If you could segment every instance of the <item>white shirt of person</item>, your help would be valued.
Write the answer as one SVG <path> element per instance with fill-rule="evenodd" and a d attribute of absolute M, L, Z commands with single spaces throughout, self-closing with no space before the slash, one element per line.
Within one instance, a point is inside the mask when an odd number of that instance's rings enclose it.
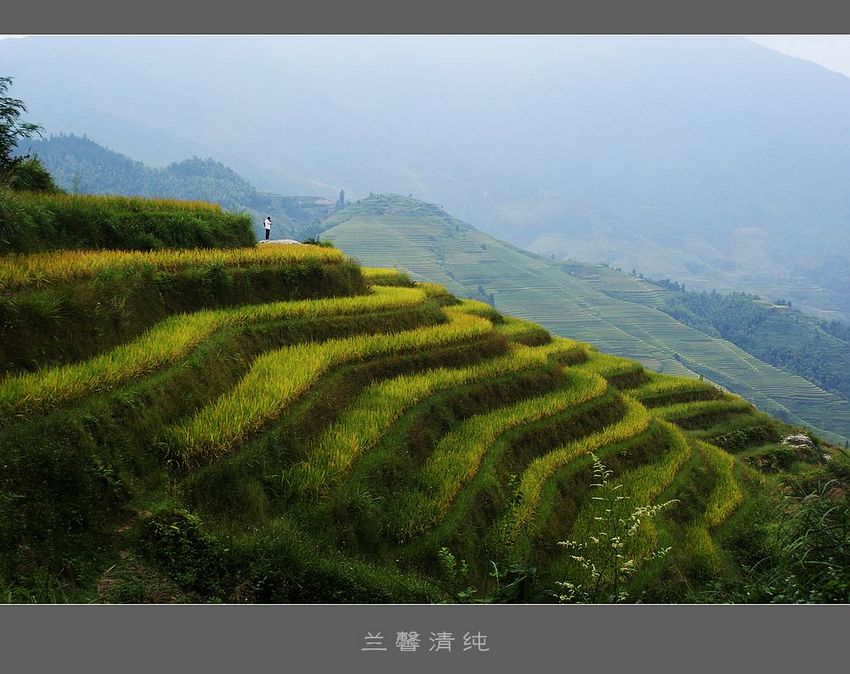
<path fill-rule="evenodd" d="M 266 218 L 264 221 L 264 226 L 266 230 L 270 230 L 271 226 L 271 220 L 270 218 Z"/>

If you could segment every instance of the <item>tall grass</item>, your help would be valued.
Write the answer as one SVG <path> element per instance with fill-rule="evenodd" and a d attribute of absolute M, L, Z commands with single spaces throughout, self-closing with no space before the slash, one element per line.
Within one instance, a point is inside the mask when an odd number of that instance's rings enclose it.
<path fill-rule="evenodd" d="M 575 441 L 537 458 L 526 468 L 521 477 L 518 490 L 519 498 L 510 517 L 512 524 L 512 537 L 516 538 L 525 526 L 529 524 L 538 506 L 545 482 L 559 469 L 579 457 L 596 451 L 602 447 L 624 441 L 641 433 L 649 427 L 650 415 L 642 405 L 627 396 L 623 396 L 626 412 L 622 419 L 598 432 Z"/>
<path fill-rule="evenodd" d="M 0 254 L 65 249 L 101 249 L 146 250 L 166 248 L 227 248 L 252 245 L 255 241 L 249 215 L 224 212 L 216 205 L 199 202 L 184 202 L 173 200 L 119 197 L 101 197 L 38 192 L 21 192 L 0 188 Z"/>
<path fill-rule="evenodd" d="M 600 375 L 607 379 L 636 373 L 642 371 L 643 367 L 639 362 L 632 360 L 599 352 L 594 350 L 590 354 L 590 358 L 584 363 L 578 366 L 582 370 Z"/>
<path fill-rule="evenodd" d="M 0 257 L 0 291 L 6 291 L 28 286 L 45 286 L 78 279 L 90 278 L 104 272 L 114 270 L 149 267 L 159 271 L 174 272 L 193 266 L 221 265 L 228 268 L 253 267 L 272 267 L 284 264 L 311 261 L 326 263 L 340 262 L 345 259 L 343 253 L 337 249 L 307 245 L 293 246 L 262 246 L 226 249 L 176 249 L 149 251 L 115 251 L 111 250 L 95 251 L 90 250 L 78 251 L 67 250 L 47 253 L 15 254 Z"/>
<path fill-rule="evenodd" d="M 370 285 L 397 286 L 402 286 L 411 287 L 415 285 L 414 281 L 405 272 L 390 268 L 361 267 L 361 271 L 364 277 Z"/>
<path fill-rule="evenodd" d="M 179 211 L 209 213 L 207 212 L 218 213 L 224 212 L 218 204 L 197 200 L 185 200 L 165 198 L 134 197 L 119 195 L 85 195 L 54 193 L 33 193 L 27 196 L 33 196 L 43 199 L 45 202 L 66 207 L 72 204 L 82 203 L 92 204 L 104 209 L 119 208 L 136 211 L 155 211 L 168 212 Z"/>
<path fill-rule="evenodd" d="M 695 401 L 673 404 L 652 409 L 654 414 L 666 420 L 674 422 L 682 422 L 701 415 L 707 414 L 755 411 L 752 405 L 746 400 L 736 397 L 731 399 L 726 399 L 702 401 Z"/>
<path fill-rule="evenodd" d="M 455 298 L 450 294 L 446 288 L 438 284 L 422 282 L 418 282 L 415 287 L 425 292 L 427 297 L 440 300 L 455 301 Z"/>
<path fill-rule="evenodd" d="M 550 333 L 543 327 L 531 322 L 511 317 L 503 317 L 500 322 L 496 327 L 497 331 L 505 336 L 512 341 L 523 343 L 546 343 L 551 337 Z"/>
<path fill-rule="evenodd" d="M 483 302 L 466 298 L 459 301 L 458 309 L 467 313 L 485 318 L 497 323 L 502 323 L 504 319 L 492 306 Z"/>
<path fill-rule="evenodd" d="M 406 521 L 400 528 L 409 533 L 416 533 L 435 523 L 445 515 L 461 488 L 474 477 L 488 448 L 503 434 L 511 429 L 550 417 L 603 395 L 608 385 L 601 377 L 570 370 L 570 385 L 545 395 L 524 400 L 516 404 L 473 417 L 463 422 L 442 438 L 417 477 L 417 490 L 404 497 L 405 505 L 397 510 Z"/>
<path fill-rule="evenodd" d="M 290 482 L 296 487 L 304 489 L 317 489 L 343 474 L 363 452 L 374 446 L 404 412 L 438 391 L 509 373 L 517 373 L 547 364 L 552 357 L 563 351 L 573 348 L 574 342 L 563 339 L 545 346 L 534 348 L 521 345 L 512 345 L 508 354 L 465 368 L 437 368 L 418 374 L 406 375 L 373 384 L 360 394 L 353 402 L 322 434 L 314 446 L 310 448 L 309 457 L 292 469 Z"/>
<path fill-rule="evenodd" d="M 484 336 L 493 330 L 489 321 L 462 313 L 447 311 L 451 319 L 446 324 L 385 335 L 362 335 L 315 344 L 311 343 L 287 347 L 262 356 L 255 361 L 250 371 L 234 389 L 173 430 L 176 449 L 189 464 L 196 463 L 225 454 L 247 437 L 279 414 L 332 367 L 386 355 L 460 343 Z M 398 288 L 393 291 L 420 292 Z"/>
<path fill-rule="evenodd" d="M 718 527 L 731 515 L 740 504 L 743 498 L 742 492 L 734 474 L 735 459 L 730 454 L 711 444 L 697 440 L 692 440 L 702 456 L 706 464 L 716 476 L 716 482 L 712 491 L 709 495 L 702 521 L 703 526 L 712 529 Z"/>
<path fill-rule="evenodd" d="M 723 393 L 719 388 L 707 382 L 692 378 L 678 377 L 668 375 L 652 377 L 648 383 L 630 391 L 630 395 L 645 404 L 676 394 L 686 395 L 701 392 L 716 394 L 716 397 L 722 397 Z"/>
<path fill-rule="evenodd" d="M 136 340 L 81 363 L 46 368 L 36 372 L 11 375 L 0 381 L 0 420 L 12 417 L 21 417 L 68 400 L 114 387 L 144 373 L 163 368 L 177 361 L 218 330 L 234 326 L 288 319 L 301 319 L 348 314 L 366 313 L 384 309 L 414 306 L 425 301 L 424 293 L 416 288 L 379 288 L 372 295 L 272 303 L 173 316 L 160 323 Z"/>
<path fill-rule="evenodd" d="M 701 574 L 707 578 L 717 574 L 721 567 L 721 552 L 709 531 L 718 527 L 736 510 L 743 500 L 743 494 L 734 474 L 735 459 L 731 455 L 712 445 L 698 440 L 692 440 L 706 466 L 711 470 L 715 477 L 715 483 L 707 498 L 704 511 L 684 528 L 682 536 L 684 547 L 684 556 L 691 574 Z"/>

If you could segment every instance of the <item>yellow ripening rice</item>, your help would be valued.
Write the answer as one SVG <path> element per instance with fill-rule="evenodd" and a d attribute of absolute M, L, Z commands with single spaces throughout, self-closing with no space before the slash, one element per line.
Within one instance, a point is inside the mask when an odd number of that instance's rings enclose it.
<path fill-rule="evenodd" d="M 598 432 L 575 441 L 535 459 L 526 469 L 522 475 L 518 491 L 522 497 L 513 514 L 512 535 L 516 536 L 531 520 L 537 508 L 546 481 L 560 468 L 580 457 L 607 445 L 619 443 L 638 435 L 648 428 L 650 421 L 650 414 L 642 405 L 626 396 L 622 396 L 627 407 L 624 418 Z"/>
<path fill-rule="evenodd" d="M 451 320 L 444 324 L 391 334 L 361 335 L 323 342 L 288 346 L 255 359 L 250 372 L 228 393 L 174 429 L 180 452 L 189 464 L 223 455 L 232 450 L 251 434 L 276 417 L 290 404 L 318 381 L 321 376 L 333 367 L 379 357 L 466 342 L 492 332 L 492 325 L 487 320 L 457 312 L 448 312 Z"/>
<path fill-rule="evenodd" d="M 158 271 L 175 272 L 193 266 L 221 265 L 227 268 L 268 267 L 311 261 L 326 263 L 343 262 L 345 255 L 338 249 L 310 245 L 264 246 L 223 249 L 174 249 L 151 251 L 62 251 L 21 255 L 0 256 L 0 290 L 10 290 L 26 286 L 44 286 L 72 280 L 89 278 L 107 270 L 141 268 L 148 267 Z"/>
<path fill-rule="evenodd" d="M 375 445 L 403 413 L 436 392 L 503 375 L 525 371 L 546 365 L 552 357 L 575 348 L 578 343 L 565 339 L 560 339 L 541 347 L 530 347 L 512 344 L 508 354 L 465 368 L 437 368 L 421 373 L 401 376 L 373 384 L 361 393 L 352 403 L 321 435 L 309 452 L 309 457 L 292 469 L 293 484 L 305 489 L 316 489 L 343 475 L 362 453 Z"/>
<path fill-rule="evenodd" d="M 278 302 L 172 316 L 158 324 L 134 341 L 117 347 L 103 354 L 79 363 L 48 367 L 35 372 L 10 375 L 0 382 L 0 420 L 10 417 L 22 417 L 60 403 L 114 387 L 146 373 L 166 367 L 180 359 L 219 330 L 230 327 L 289 319 L 304 319 L 371 312 L 417 305 L 427 300 L 423 291 L 412 288 L 379 288 L 371 295 L 337 298 Z"/>

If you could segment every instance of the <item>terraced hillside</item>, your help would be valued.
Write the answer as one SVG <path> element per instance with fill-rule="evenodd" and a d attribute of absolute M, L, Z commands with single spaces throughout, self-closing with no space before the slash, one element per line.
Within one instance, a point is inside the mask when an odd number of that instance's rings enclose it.
<path fill-rule="evenodd" d="M 538 323 L 555 334 L 590 342 L 601 350 L 637 360 L 655 371 L 676 375 L 700 375 L 750 400 L 760 409 L 794 424 L 806 425 L 830 441 L 842 444 L 850 438 L 850 402 L 798 376 L 767 364 L 726 340 L 715 338 L 682 323 L 659 310 L 652 297 L 661 290 L 612 271 L 600 280 L 600 269 L 591 265 L 568 266 L 530 254 L 493 238 L 452 217 L 434 205 L 399 196 L 374 196 L 347 207 L 327 219 L 323 236 L 366 265 L 393 266 L 407 270 L 413 278 L 439 283 L 460 297 L 492 298 L 500 311 Z"/>
<path fill-rule="evenodd" d="M 7 601 L 502 601 L 555 600 L 568 580 L 591 601 L 622 593 L 625 599 L 671 601 L 691 598 L 710 582 L 734 583 L 742 577 L 741 537 L 751 534 L 754 514 L 772 491 L 774 478 L 755 471 L 773 455 L 814 475 L 843 464 L 844 456 L 826 448 L 791 455 L 777 442 L 790 429 L 709 383 L 651 373 L 636 362 L 605 354 L 582 342 L 553 337 L 538 325 L 502 315 L 481 302 L 456 299 L 440 286 L 416 282 L 390 269 L 359 269 L 334 249 L 314 246 L 262 247 L 177 253 L 58 253 L 0 258 L 0 272 L 10 340 L 0 386 L 0 578 Z M 588 544 L 615 533 L 600 531 L 599 498 L 628 517 L 639 508 L 675 501 L 623 531 L 621 551 L 630 567 L 615 577 L 602 559 L 596 578 L 560 540 Z M 137 273 L 145 299 L 136 303 L 116 292 L 116 306 L 100 310 L 108 295 Z M 45 335 L 32 347 L 24 336 Z"/>

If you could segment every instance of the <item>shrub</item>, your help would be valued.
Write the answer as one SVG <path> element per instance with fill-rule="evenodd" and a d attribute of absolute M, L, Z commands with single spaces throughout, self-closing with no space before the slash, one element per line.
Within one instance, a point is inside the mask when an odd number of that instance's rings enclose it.
<path fill-rule="evenodd" d="M 52 176 L 36 158 L 28 158 L 18 164 L 14 169 L 9 181 L 9 186 L 17 190 L 26 190 L 38 192 L 42 192 L 61 193 L 62 191 L 55 183 Z"/>
<path fill-rule="evenodd" d="M 780 498 L 762 521 L 753 537 L 761 542 L 762 555 L 745 568 L 744 581 L 730 589 L 735 601 L 782 603 L 845 603 L 850 601 L 850 503 L 842 487 L 834 480 L 821 483 L 812 491 L 797 486 L 793 493 Z"/>

